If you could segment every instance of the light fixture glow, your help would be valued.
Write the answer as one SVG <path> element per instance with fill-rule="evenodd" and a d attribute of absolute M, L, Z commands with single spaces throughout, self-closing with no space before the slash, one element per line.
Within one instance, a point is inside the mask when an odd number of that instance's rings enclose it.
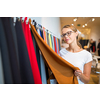
<path fill-rule="evenodd" d="M 73 21 L 77 21 L 77 18 L 74 18 Z"/>
<path fill-rule="evenodd" d="M 76 19 L 72 20 L 75 21 L 76 21 Z"/>
<path fill-rule="evenodd" d="M 87 24 L 84 25 L 87 26 Z"/>
<path fill-rule="evenodd" d="M 92 18 L 92 22 L 93 21 L 96 19 Z"/>
<path fill-rule="evenodd" d="M 81 26 L 84 27 L 85 27 L 85 25 Z"/>
<path fill-rule="evenodd" d="M 70 24 L 73 26 L 74 26 L 74 24 Z"/>

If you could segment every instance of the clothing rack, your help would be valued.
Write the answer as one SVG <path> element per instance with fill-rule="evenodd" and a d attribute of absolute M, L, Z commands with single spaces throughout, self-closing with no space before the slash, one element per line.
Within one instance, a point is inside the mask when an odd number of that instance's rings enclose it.
<path fill-rule="evenodd" d="M 30 18 L 32 22 L 31 22 L 33 26 L 35 21 L 36 22 L 36 26 L 37 30 L 38 28 L 42 30 L 43 30 L 43 29 L 42 25 L 38 24 L 36 21 L 31 18 L 27 17 L 27 18 L 26 22 L 28 22 Z M 46 32 L 48 32 L 52 35 L 58 38 L 59 40 L 60 38 L 60 36 L 58 36 L 54 34 L 52 34 L 54 33 L 50 31 L 44 27 Z M 20 19 L 20 17 L 12 17 L 14 18 L 13 23 L 14 21 L 14 26 L 15 24 L 17 19 L 21 20 Z M 22 21 L 24 21 L 24 18 L 26 17 L 22 17 Z"/>

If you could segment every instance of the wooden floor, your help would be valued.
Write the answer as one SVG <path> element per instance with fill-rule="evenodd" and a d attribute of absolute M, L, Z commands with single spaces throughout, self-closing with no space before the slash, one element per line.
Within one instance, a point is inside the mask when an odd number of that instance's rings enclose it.
<path fill-rule="evenodd" d="M 99 84 L 99 74 L 97 74 L 93 72 L 91 72 L 90 79 L 89 83 L 87 84 Z"/>
<path fill-rule="evenodd" d="M 91 70 L 90 80 L 88 84 L 99 84 L 99 80 L 100 74 L 95 73 L 95 69 L 93 67 Z M 100 69 L 96 69 L 97 72 L 100 72 Z M 99 62 L 100 64 L 100 59 Z"/>

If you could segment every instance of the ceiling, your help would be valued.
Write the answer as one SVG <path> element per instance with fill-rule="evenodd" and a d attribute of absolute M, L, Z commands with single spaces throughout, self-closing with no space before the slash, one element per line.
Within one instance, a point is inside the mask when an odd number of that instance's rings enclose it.
<path fill-rule="evenodd" d="M 90 29 L 94 26 L 100 26 L 100 17 L 60 17 L 61 25 L 61 29 L 64 25 L 73 24 L 74 24 L 75 27 L 79 29 L 83 29 L 90 28 Z M 77 18 L 77 21 L 75 22 L 72 20 L 75 18 Z M 88 24 L 86 25 L 88 26 L 82 27 L 86 22 Z M 92 22 L 92 18 L 95 18 L 94 22 L 93 20 Z M 77 26 L 77 24 L 80 24 L 80 26 Z"/>

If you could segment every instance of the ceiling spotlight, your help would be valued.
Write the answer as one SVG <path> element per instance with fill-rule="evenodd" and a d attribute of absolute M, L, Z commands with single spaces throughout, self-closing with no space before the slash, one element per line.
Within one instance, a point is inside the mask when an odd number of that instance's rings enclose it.
<path fill-rule="evenodd" d="M 85 25 L 81 26 L 84 27 L 85 27 Z"/>
<path fill-rule="evenodd" d="M 72 20 L 75 21 L 76 21 L 76 19 Z"/>
<path fill-rule="evenodd" d="M 74 18 L 73 21 L 76 21 L 77 19 L 78 18 Z"/>
<path fill-rule="evenodd" d="M 87 24 L 84 25 L 87 26 Z"/>
<path fill-rule="evenodd" d="M 93 21 L 96 19 L 92 18 L 92 22 Z"/>
<path fill-rule="evenodd" d="M 74 24 L 70 24 L 73 26 L 74 26 Z"/>

